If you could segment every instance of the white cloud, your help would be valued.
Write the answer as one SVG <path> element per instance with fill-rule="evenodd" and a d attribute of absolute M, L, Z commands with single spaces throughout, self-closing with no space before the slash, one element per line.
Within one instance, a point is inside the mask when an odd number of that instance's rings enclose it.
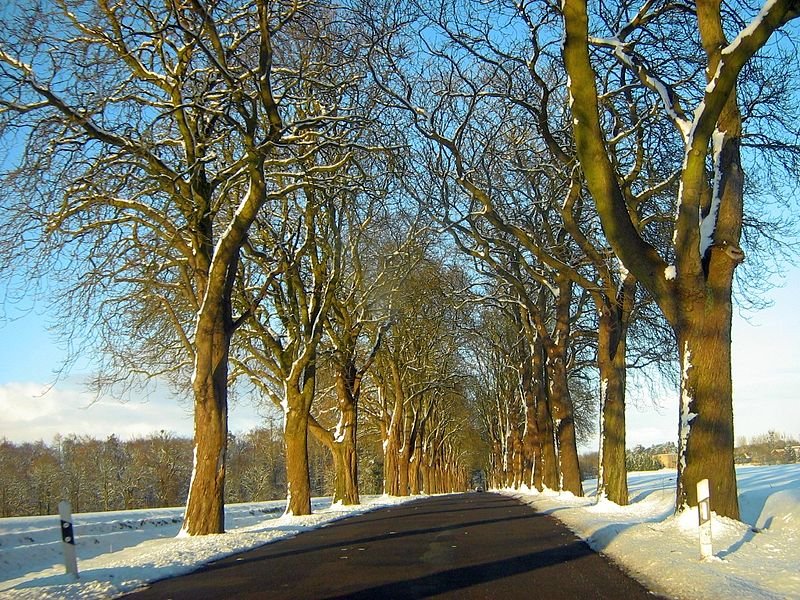
<path fill-rule="evenodd" d="M 0 430 L 3 436 L 14 442 L 41 440 L 48 442 L 57 434 L 66 435 L 71 433 L 103 438 L 113 433 L 124 439 L 147 434 L 163 429 L 182 435 L 192 435 L 191 414 L 174 399 L 157 394 L 151 394 L 145 402 L 133 400 L 122 402 L 113 398 L 105 398 L 95 401 L 95 395 L 68 381 L 58 383 L 53 387 L 33 382 L 11 382 L 0 385 Z"/>
<path fill-rule="evenodd" d="M 113 434 L 122 439 L 144 436 L 163 429 L 190 438 L 193 434 L 193 421 L 191 404 L 180 401 L 164 389 L 156 388 L 143 399 L 134 398 L 124 401 L 110 397 L 97 398 L 72 378 L 52 386 L 34 382 L 16 382 L 0 383 L 0 436 L 17 443 L 41 440 L 49 442 L 57 435 L 87 435 L 101 440 Z M 264 416 L 247 402 L 239 401 L 229 407 L 229 429 L 235 433 L 249 430 L 264 423 Z"/>

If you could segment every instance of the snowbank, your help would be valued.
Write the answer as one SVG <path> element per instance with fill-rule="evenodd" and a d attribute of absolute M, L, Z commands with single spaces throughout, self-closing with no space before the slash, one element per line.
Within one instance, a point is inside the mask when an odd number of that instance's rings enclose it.
<path fill-rule="evenodd" d="M 674 516 L 675 486 L 675 470 L 629 474 L 630 506 L 622 507 L 607 501 L 596 502 L 594 498 L 596 480 L 584 482 L 588 497 L 578 498 L 569 493 L 504 491 L 543 511 L 556 516 L 593 548 L 610 557 L 654 592 L 679 599 L 775 599 L 800 598 L 800 464 L 737 468 L 737 476 L 742 522 L 714 516 L 712 531 L 715 557 L 709 561 L 700 561 L 697 512 L 689 510 Z"/>
<path fill-rule="evenodd" d="M 315 514 L 303 517 L 282 517 L 285 502 L 274 502 L 227 505 L 225 512 L 227 534 L 176 538 L 182 522 L 183 508 L 173 508 L 73 515 L 80 576 L 78 582 L 64 573 L 58 516 L 13 518 L 0 519 L 0 598 L 19 599 L 99 599 L 111 598 L 137 589 L 149 582 L 190 572 L 202 564 L 288 537 L 348 516 L 407 501 L 412 498 L 367 497 L 359 507 L 331 506 L 329 499 L 315 499 L 312 505 Z"/>

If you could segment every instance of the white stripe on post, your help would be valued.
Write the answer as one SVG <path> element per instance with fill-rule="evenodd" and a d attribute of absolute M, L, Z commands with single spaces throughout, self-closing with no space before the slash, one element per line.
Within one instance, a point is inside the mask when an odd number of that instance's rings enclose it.
<path fill-rule="evenodd" d="M 64 500 L 59 503 L 59 511 L 61 528 L 62 544 L 66 569 L 66 573 L 72 575 L 78 580 L 78 572 L 73 524 L 71 510 L 71 506 L 68 501 Z"/>

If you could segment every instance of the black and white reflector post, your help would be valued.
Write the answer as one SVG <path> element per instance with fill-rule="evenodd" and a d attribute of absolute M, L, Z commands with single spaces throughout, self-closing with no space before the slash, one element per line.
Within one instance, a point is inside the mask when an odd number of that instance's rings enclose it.
<path fill-rule="evenodd" d="M 61 527 L 62 545 L 66 569 L 66 573 L 72 575 L 77 579 L 78 573 L 74 532 L 70 503 L 65 500 L 59 503 L 59 510 Z"/>
<path fill-rule="evenodd" d="M 713 556 L 712 543 L 712 529 L 710 505 L 710 496 L 709 483 L 708 479 L 703 479 L 697 483 L 697 490 L 699 521 L 699 534 L 701 554 L 701 559 L 705 560 L 709 559 Z"/>

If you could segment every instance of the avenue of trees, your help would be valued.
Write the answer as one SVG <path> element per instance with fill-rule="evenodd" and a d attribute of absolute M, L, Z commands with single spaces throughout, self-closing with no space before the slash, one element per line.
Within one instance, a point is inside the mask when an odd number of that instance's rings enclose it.
<path fill-rule="evenodd" d="M 33 296 L 59 313 L 58 329 L 77 357 L 96 356 L 98 393 L 132 393 L 147 378 L 164 380 L 193 403 L 193 448 L 175 445 L 187 494 L 183 531 L 192 535 L 223 532 L 225 501 L 265 497 L 279 462 L 288 514 L 307 515 L 320 488 L 308 447 L 328 452 L 333 501 L 353 504 L 380 479 L 382 491 L 394 495 L 464 490 L 481 470 L 491 485 L 543 487 L 583 494 L 577 445 L 598 429 L 600 493 L 618 504 L 628 503 L 625 434 L 626 391 L 634 380 L 676 381 L 678 470 L 676 511 L 695 504 L 695 483 L 710 476 L 713 511 L 737 519 L 730 335 L 734 291 L 753 304 L 774 261 L 789 253 L 800 150 L 796 0 L 771 0 L 762 8 L 740 0 L 586 2 L 441 0 L 328 2 L 323 0 L 54 0 L 8 7 L 0 18 L 0 136 L 6 156 L 0 168 L 0 259 L 6 304 Z M 254 397 L 281 414 L 281 461 L 258 440 L 231 437 L 226 419 L 231 394 Z M 137 503 L 162 493 L 154 483 Z M 132 453 L 140 441 L 116 442 Z"/>

